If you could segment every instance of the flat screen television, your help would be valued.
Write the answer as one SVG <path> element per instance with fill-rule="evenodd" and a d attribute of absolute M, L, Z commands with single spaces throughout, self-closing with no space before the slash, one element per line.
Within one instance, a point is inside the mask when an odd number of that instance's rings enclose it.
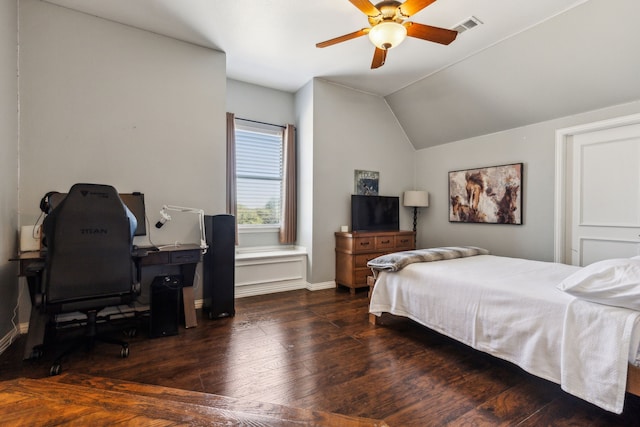
<path fill-rule="evenodd" d="M 351 217 L 352 231 L 399 231 L 399 197 L 387 196 L 375 196 L 351 195 Z"/>

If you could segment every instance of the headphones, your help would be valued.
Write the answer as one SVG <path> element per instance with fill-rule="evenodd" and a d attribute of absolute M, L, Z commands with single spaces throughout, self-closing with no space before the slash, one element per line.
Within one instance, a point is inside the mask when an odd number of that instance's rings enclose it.
<path fill-rule="evenodd" d="M 50 202 L 50 198 L 53 194 L 57 194 L 60 192 L 55 191 L 51 191 L 46 193 L 43 197 L 40 202 L 40 208 L 43 213 L 47 214 L 50 212 L 51 208 Z"/>

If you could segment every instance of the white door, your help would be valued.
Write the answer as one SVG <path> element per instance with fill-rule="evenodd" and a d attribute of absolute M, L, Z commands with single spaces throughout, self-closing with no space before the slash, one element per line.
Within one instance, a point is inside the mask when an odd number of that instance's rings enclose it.
<path fill-rule="evenodd" d="M 572 169 L 571 190 L 571 239 L 571 264 L 584 266 L 603 259 L 628 257 L 640 255 L 640 123 L 580 134 L 573 137 L 571 164 Z"/>

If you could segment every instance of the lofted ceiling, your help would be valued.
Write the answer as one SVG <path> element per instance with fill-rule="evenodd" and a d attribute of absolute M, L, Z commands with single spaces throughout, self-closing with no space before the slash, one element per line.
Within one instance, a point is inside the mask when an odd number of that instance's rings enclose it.
<path fill-rule="evenodd" d="M 149 31 L 226 52 L 228 78 L 294 93 L 314 77 L 384 97 L 415 147 L 422 148 L 557 117 L 549 114 L 573 114 L 630 100 L 598 93 L 592 96 L 589 89 L 573 99 L 551 99 L 560 87 L 575 76 L 571 57 L 557 57 L 564 54 L 598 55 L 601 51 L 622 49 L 632 62 L 626 67 L 639 73 L 637 54 L 629 49 L 637 47 L 640 39 L 633 17 L 640 13 L 638 0 L 438 0 L 409 19 L 414 22 L 452 29 L 472 16 L 483 23 L 461 34 L 448 46 L 410 38 L 389 52 L 384 67 L 370 70 L 374 47 L 366 36 L 321 49 L 314 44 L 370 26 L 366 16 L 347 0 L 45 0 L 51 3 Z M 634 28 L 610 28 L 618 17 Z M 637 87 L 621 97 L 640 99 Z M 594 85 L 593 80 L 583 79 L 579 84 Z M 600 43 L 601 39 L 612 40 L 613 46 Z M 550 59 L 561 60 L 564 64 L 543 62 Z M 505 102 L 502 106 L 490 106 L 496 100 Z M 628 84 L 639 86 L 634 77 Z M 555 54 L 558 44 L 564 50 Z M 495 51 L 507 56 L 494 57 Z M 532 87 L 532 80 L 543 90 Z M 623 55 L 607 58 L 616 61 Z M 581 60 L 579 66 L 590 65 Z M 599 68 L 587 74 L 603 71 Z"/>

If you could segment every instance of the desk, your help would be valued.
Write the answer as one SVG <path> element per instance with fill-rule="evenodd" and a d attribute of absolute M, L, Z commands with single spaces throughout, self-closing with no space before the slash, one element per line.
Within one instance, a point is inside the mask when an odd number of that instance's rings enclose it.
<path fill-rule="evenodd" d="M 134 260 L 142 271 L 145 267 L 171 265 L 179 266 L 183 281 L 182 295 L 184 312 L 185 328 L 197 326 L 193 290 L 193 283 L 197 266 L 202 258 L 202 251 L 199 245 L 193 244 L 183 244 L 178 246 L 170 246 L 151 251 L 144 248 L 140 248 L 132 254 Z M 39 252 L 26 252 L 10 260 L 19 262 L 19 275 L 26 277 L 31 298 L 32 307 L 29 324 L 29 328 L 24 359 L 32 358 L 34 348 L 43 344 L 46 325 L 48 317 L 42 314 L 36 307 L 35 296 L 38 292 L 38 280 L 40 273 L 44 267 L 45 257 Z"/>
<path fill-rule="evenodd" d="M 163 247 L 159 250 L 150 251 L 142 247 L 133 253 L 133 257 L 139 264 L 140 269 L 143 270 L 145 266 L 164 265 L 177 265 L 180 269 L 180 273 L 183 277 L 182 294 L 185 325 L 186 328 L 197 326 L 197 322 L 195 310 L 195 304 L 193 292 L 193 286 L 197 265 L 202 259 L 202 249 L 197 244 L 182 244 L 178 246 L 173 246 Z"/>

